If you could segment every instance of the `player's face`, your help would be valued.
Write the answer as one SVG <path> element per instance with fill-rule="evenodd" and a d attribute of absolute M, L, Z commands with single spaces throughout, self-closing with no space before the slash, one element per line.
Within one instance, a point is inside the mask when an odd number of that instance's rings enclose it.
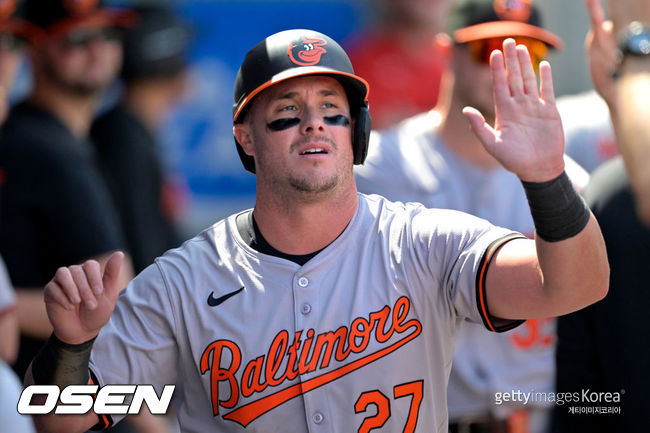
<path fill-rule="evenodd" d="M 491 124 L 494 117 L 494 104 L 490 69 L 488 65 L 475 59 L 467 46 L 461 45 L 456 45 L 454 49 L 453 58 L 454 77 L 455 81 L 454 86 L 454 96 L 462 106 L 471 106 L 477 108 L 486 118 Z"/>
<path fill-rule="evenodd" d="M 489 61 L 491 53 L 495 50 L 502 49 L 503 42 L 507 37 L 497 37 L 472 41 L 466 44 L 456 46 L 454 53 L 454 70 L 456 78 L 456 95 L 464 105 L 476 106 L 490 121 L 494 116 L 493 99 L 491 78 L 489 70 Z M 522 37 L 514 37 L 517 44 L 522 44 L 527 47 L 534 69 L 538 71 L 539 63 L 547 56 L 548 46 L 543 42 L 534 38 Z"/>
<path fill-rule="evenodd" d="M 105 28 L 79 28 L 50 41 L 43 46 L 41 59 L 43 71 L 54 81 L 72 91 L 81 94 L 94 94 L 104 89 L 116 76 L 121 64 L 122 48 L 118 33 L 113 29 Z"/>
<path fill-rule="evenodd" d="M 333 78 L 320 76 L 294 78 L 273 86 L 264 91 L 253 104 L 244 127 L 248 128 L 249 143 L 240 142 L 249 154 L 254 155 L 258 182 L 281 191 L 296 191 L 307 197 L 333 191 L 343 184 L 353 184 L 352 176 L 353 156 L 351 140 L 352 121 L 347 96 L 341 84 Z"/>

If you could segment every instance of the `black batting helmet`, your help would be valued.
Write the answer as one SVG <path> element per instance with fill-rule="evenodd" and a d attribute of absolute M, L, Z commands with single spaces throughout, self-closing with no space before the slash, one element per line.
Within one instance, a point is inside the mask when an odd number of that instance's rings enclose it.
<path fill-rule="evenodd" d="M 298 29 L 279 32 L 264 39 L 248 52 L 238 72 L 235 84 L 233 112 L 233 124 L 242 122 L 248 109 L 255 97 L 266 88 L 288 79 L 308 75 L 326 75 L 337 79 L 345 89 L 350 105 L 351 114 L 356 120 L 352 142 L 355 164 L 363 164 L 366 157 L 371 123 L 368 107 L 368 97 L 369 87 L 367 82 L 354 74 L 352 65 L 347 55 L 338 43 L 324 34 L 310 30 Z M 246 154 L 235 138 L 238 153 L 245 168 L 255 174 L 254 158 Z"/>

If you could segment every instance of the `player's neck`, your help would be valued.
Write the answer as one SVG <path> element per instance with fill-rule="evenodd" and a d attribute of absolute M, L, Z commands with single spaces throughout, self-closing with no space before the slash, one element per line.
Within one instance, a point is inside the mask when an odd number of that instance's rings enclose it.
<path fill-rule="evenodd" d="M 262 234 L 268 243 L 276 249 L 284 253 L 293 255 L 306 254 L 322 249 L 335 240 L 347 226 L 356 211 L 358 204 L 358 197 L 356 187 L 341 189 L 340 193 L 323 200 L 305 203 L 297 201 L 283 200 L 271 196 L 268 190 L 258 190 L 254 214 L 256 222 Z"/>
<path fill-rule="evenodd" d="M 462 113 L 463 106 L 456 98 L 452 98 L 449 110 L 443 122 L 440 132 L 442 140 L 447 148 L 453 152 L 456 156 L 466 162 L 484 170 L 492 170 L 500 165 L 485 149 L 480 141 L 474 134 L 470 128 L 468 120 Z M 489 119 L 485 119 L 490 123 L 493 122 Z"/>

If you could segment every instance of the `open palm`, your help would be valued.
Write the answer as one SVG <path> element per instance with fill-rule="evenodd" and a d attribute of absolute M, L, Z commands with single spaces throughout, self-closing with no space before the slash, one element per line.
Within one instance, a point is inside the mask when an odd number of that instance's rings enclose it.
<path fill-rule="evenodd" d="M 560 117 L 556 107 L 550 66 L 546 61 L 540 64 L 540 86 L 538 91 L 536 78 L 526 46 L 516 46 L 514 39 L 506 39 L 503 44 L 503 51 L 494 51 L 490 58 L 495 104 L 495 126 L 488 125 L 480 112 L 472 107 L 465 107 L 463 112 L 467 117 L 473 130 L 488 152 L 493 156 L 508 170 L 514 173 L 523 181 L 540 182 L 550 180 L 560 175 L 564 169 L 563 153 L 564 149 L 564 137 Z"/>

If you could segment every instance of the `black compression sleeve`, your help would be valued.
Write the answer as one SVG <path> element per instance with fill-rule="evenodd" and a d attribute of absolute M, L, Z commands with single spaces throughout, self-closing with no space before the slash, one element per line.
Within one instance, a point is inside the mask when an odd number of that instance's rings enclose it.
<path fill-rule="evenodd" d="M 62 387 L 72 384 L 87 384 L 89 378 L 88 367 L 90 355 L 95 338 L 83 343 L 75 345 L 65 343 L 58 339 L 53 333 L 41 349 L 32 362 L 32 375 L 34 379 L 34 383 L 41 385 L 52 384 Z"/>
<path fill-rule="evenodd" d="M 582 231 L 590 219 L 590 210 L 582 198 L 574 188 L 567 175 L 564 171 L 560 176 L 552 180 L 544 182 L 522 182 L 528 201 L 537 234 L 546 241 L 555 242 L 570 238 Z"/>

